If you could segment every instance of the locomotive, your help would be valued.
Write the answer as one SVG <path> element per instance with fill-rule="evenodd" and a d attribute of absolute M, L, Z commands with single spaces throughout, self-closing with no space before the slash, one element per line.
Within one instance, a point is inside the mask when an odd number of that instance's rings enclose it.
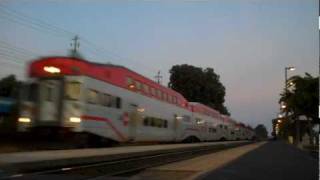
<path fill-rule="evenodd" d="M 227 116 L 221 114 L 217 111 L 207 106 L 197 102 L 188 102 L 180 93 L 153 81 L 125 67 L 117 65 L 96 63 L 81 59 L 69 57 L 45 57 L 32 61 L 28 67 L 28 79 L 27 84 L 22 90 L 19 116 L 18 121 L 18 131 L 26 132 L 41 128 L 62 130 L 70 133 L 92 135 L 118 142 L 172 142 L 195 141 L 238 140 L 251 139 L 255 136 L 253 130 Z"/>

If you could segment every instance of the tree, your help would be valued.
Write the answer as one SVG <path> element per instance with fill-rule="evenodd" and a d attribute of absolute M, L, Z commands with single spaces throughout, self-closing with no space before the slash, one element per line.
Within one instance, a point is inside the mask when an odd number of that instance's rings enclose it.
<path fill-rule="evenodd" d="M 255 130 L 256 137 L 261 140 L 269 138 L 268 137 L 268 133 L 266 128 L 263 124 L 259 124 L 259 126 L 258 124 L 254 130 Z"/>
<path fill-rule="evenodd" d="M 170 81 L 168 86 L 174 90 L 181 93 L 188 101 L 200 102 L 219 111 L 219 112 L 223 114 L 230 115 L 226 107 L 224 106 L 225 88 L 220 81 L 220 77 L 214 71 L 214 69 L 210 68 L 203 69 L 199 67 L 192 66 L 190 65 L 185 64 L 181 65 L 177 65 L 173 66 L 170 70 Z"/>
<path fill-rule="evenodd" d="M 14 100 L 10 100 L 10 98 L 17 99 L 19 95 L 19 90 L 21 82 L 18 81 L 14 75 L 8 75 L 8 76 L 1 79 L 0 80 L 0 96 L 1 100 L 4 99 L 9 98 L 8 102 L 12 101 L 13 103 L 10 107 L 10 111 L 8 112 L 1 112 L 1 116 L 2 118 L 0 121 L 0 133 L 13 133 L 16 129 L 16 121 L 18 113 L 18 106 L 16 102 L 18 101 Z M 3 103 L 0 105 L 3 106 Z M 7 106 L 9 105 L 4 105 Z"/>
<path fill-rule="evenodd" d="M 284 91 L 281 95 L 279 102 L 285 104 L 286 107 L 281 111 L 288 114 L 291 119 L 296 119 L 300 116 L 306 116 L 309 121 L 307 129 L 300 125 L 301 133 L 304 134 L 307 130 L 311 136 L 312 134 L 312 124 L 319 124 L 318 112 L 319 98 L 319 77 L 313 77 L 306 72 L 304 77 L 298 76 L 294 76 L 289 79 L 287 85 L 288 91 L 284 90 Z M 295 130 L 293 126 L 289 129 L 282 129 L 282 131 L 289 131 L 290 134 L 295 134 L 294 132 Z M 312 142 L 312 137 L 310 136 L 310 142 Z"/>
<path fill-rule="evenodd" d="M 311 119 L 315 123 L 319 123 L 318 113 L 319 93 L 318 95 L 319 89 L 319 78 L 317 77 L 315 78 L 306 72 L 304 77 L 299 76 L 295 76 L 291 77 L 288 81 L 289 82 L 288 86 L 288 91 L 283 91 L 285 92 L 281 94 L 280 102 L 283 102 L 286 106 L 287 107 L 283 109 L 283 112 L 287 112 L 293 115 L 291 116 L 297 117 L 301 115 L 304 115 Z M 292 87 L 289 86 L 291 85 Z"/>
<path fill-rule="evenodd" d="M 15 75 L 8 75 L 8 76 L 1 79 L 0 82 L 0 96 L 4 97 L 8 97 L 17 98 L 19 93 L 19 88 L 20 82 L 16 79 Z"/>

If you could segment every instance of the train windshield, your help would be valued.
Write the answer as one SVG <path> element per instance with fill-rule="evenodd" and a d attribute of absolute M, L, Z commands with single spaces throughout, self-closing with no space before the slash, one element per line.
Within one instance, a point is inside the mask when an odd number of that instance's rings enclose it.
<path fill-rule="evenodd" d="M 65 86 L 65 98 L 69 100 L 79 100 L 80 97 L 81 83 L 72 81 L 73 82 L 67 82 Z"/>
<path fill-rule="evenodd" d="M 38 96 L 37 97 L 38 89 L 38 84 L 34 83 L 24 83 L 26 84 L 22 84 L 22 88 L 20 90 L 20 96 L 21 100 L 34 102 L 36 101 Z"/>

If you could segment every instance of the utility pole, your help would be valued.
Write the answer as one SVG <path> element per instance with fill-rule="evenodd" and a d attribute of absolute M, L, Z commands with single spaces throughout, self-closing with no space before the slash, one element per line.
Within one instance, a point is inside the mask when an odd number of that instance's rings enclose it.
<path fill-rule="evenodd" d="M 160 69 L 155 77 L 157 83 L 160 84 L 161 84 L 162 75 L 161 77 L 160 73 L 161 75 Z"/>
<path fill-rule="evenodd" d="M 76 55 L 77 51 L 77 50 L 80 46 L 80 42 L 77 41 L 79 41 L 79 37 L 77 35 L 72 39 L 72 43 L 70 44 L 72 48 L 73 55 Z"/>

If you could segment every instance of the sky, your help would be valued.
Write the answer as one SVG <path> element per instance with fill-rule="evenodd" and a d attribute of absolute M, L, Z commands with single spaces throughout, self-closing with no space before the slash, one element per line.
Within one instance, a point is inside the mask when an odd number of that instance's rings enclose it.
<path fill-rule="evenodd" d="M 234 119 L 251 125 L 264 124 L 271 133 L 271 120 L 276 117 L 279 111 L 278 98 L 284 86 L 284 67 L 289 66 L 296 66 L 296 71 L 289 72 L 289 76 L 302 75 L 306 72 L 318 76 L 319 58 L 318 0 L 224 0 L 180 1 L 131 1 L 73 0 L 66 1 L 58 0 L 1 0 L 0 5 L 0 78 L 12 73 L 16 74 L 20 79 L 24 79 L 26 72 L 25 66 L 30 59 L 40 56 L 57 55 L 65 55 L 70 47 L 72 37 L 76 34 L 80 36 L 80 52 L 90 61 L 120 64 L 148 77 L 154 79 L 155 74 L 160 70 L 163 77 L 163 84 L 167 84 L 170 75 L 168 71 L 175 64 L 188 64 L 205 68 L 209 67 L 213 68 L 226 88 L 226 105 Z M 33 54 L 28 56 L 21 53 L 8 54 L 3 47 L 9 45 L 21 48 Z M 46 23 L 60 29 L 52 30 Z"/>

